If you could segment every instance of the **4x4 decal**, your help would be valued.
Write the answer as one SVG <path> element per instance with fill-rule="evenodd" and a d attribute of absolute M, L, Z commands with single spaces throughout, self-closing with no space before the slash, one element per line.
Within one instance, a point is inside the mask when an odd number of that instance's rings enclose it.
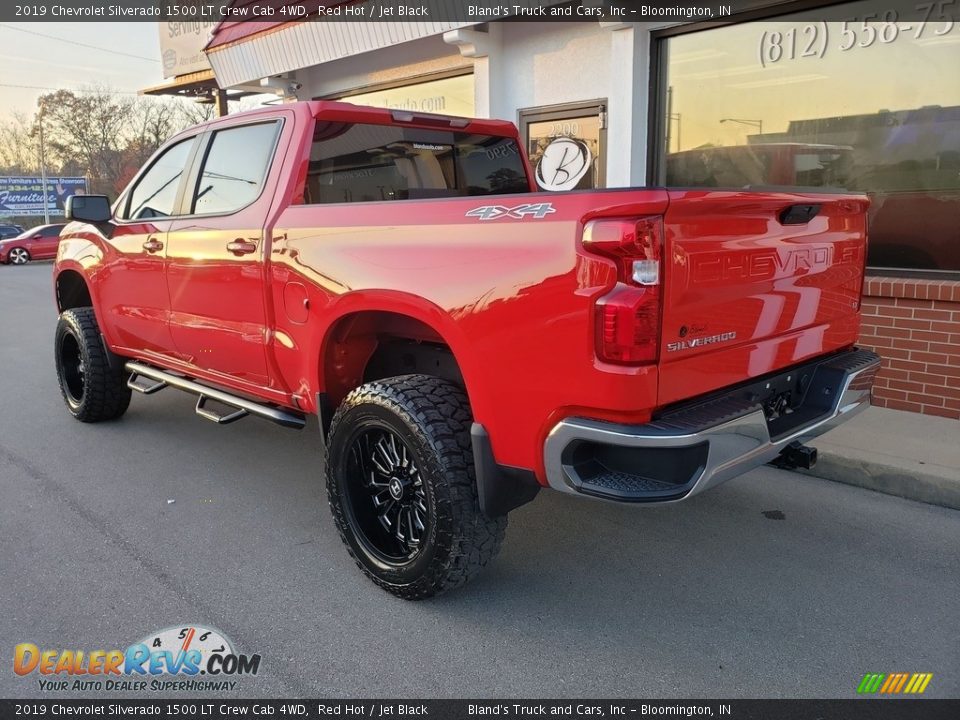
<path fill-rule="evenodd" d="M 517 219 L 522 219 L 528 216 L 532 216 L 536 219 L 542 219 L 547 215 L 556 211 L 551 202 L 531 203 L 508 207 L 497 205 L 483 206 L 470 210 L 464 214 L 468 217 L 477 217 L 481 220 L 491 220 L 506 217 Z"/>

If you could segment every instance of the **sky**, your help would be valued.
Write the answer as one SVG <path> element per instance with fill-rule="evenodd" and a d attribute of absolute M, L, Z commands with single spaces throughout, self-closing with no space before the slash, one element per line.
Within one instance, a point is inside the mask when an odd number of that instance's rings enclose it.
<path fill-rule="evenodd" d="M 102 84 L 116 90 L 135 94 L 138 90 L 163 83 L 157 22 L 106 23 L 84 22 L 45 22 L 41 23 L 0 23 L 0 61 L 4 70 L 0 75 L 0 122 L 7 121 L 16 110 L 28 115 L 36 111 L 38 97 L 54 89 L 78 90 L 85 85 Z"/>

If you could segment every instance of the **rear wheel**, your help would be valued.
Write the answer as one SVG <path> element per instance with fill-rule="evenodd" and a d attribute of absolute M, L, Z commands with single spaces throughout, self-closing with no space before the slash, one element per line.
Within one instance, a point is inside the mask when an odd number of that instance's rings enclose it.
<path fill-rule="evenodd" d="M 107 353 L 102 342 L 93 308 L 86 307 L 67 310 L 60 314 L 55 335 L 55 363 L 62 396 L 71 414 L 81 422 L 96 422 L 118 418 L 124 414 L 130 403 L 131 391 L 126 382 L 128 376 L 121 367 L 111 367 Z"/>
<path fill-rule="evenodd" d="M 469 431 L 472 417 L 464 391 L 446 381 L 424 375 L 408 375 L 366 384 L 350 393 L 337 411 L 331 425 L 326 469 L 329 504 L 343 542 L 361 570 L 381 587 L 399 597 L 412 600 L 425 598 L 464 584 L 497 555 L 505 535 L 506 517 L 488 519 L 479 507 Z"/>
<path fill-rule="evenodd" d="M 17 247 L 10 250 L 8 255 L 10 263 L 17 265 L 24 265 L 30 261 L 30 253 L 25 248 Z"/>

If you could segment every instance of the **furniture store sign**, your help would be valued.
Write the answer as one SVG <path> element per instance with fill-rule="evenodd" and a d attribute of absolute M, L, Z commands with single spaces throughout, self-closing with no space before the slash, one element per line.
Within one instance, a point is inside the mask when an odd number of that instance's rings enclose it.
<path fill-rule="evenodd" d="M 39 177 L 19 176 L 17 177 L 0 177 L 0 216 L 11 217 L 44 216 L 44 191 L 43 180 Z M 66 200 L 69 196 L 86 193 L 86 179 L 82 177 L 48 177 L 46 184 L 46 205 L 49 215 L 62 216 Z"/>

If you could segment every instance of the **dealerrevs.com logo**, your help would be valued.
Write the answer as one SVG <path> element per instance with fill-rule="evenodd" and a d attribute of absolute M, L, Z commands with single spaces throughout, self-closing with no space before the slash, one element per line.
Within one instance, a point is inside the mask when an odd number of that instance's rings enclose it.
<path fill-rule="evenodd" d="M 40 691 L 175 691 L 234 690 L 237 676 L 258 674 L 261 658 L 259 654 L 246 655 L 235 652 L 232 643 L 218 630 L 197 625 L 168 628 L 148 635 L 125 649 L 43 649 L 32 643 L 19 643 L 14 650 L 14 672 L 21 677 L 36 676 Z"/>

